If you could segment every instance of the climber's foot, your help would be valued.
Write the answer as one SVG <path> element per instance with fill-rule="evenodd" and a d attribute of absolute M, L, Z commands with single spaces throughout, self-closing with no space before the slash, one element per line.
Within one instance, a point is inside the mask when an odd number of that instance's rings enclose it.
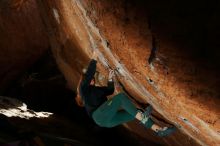
<path fill-rule="evenodd" d="M 144 116 L 149 117 L 152 112 L 152 108 L 153 109 L 151 105 L 149 105 L 145 110 L 143 113 L 143 115 L 146 115 Z"/>
<path fill-rule="evenodd" d="M 171 134 L 176 131 L 176 128 L 174 127 L 166 127 L 162 128 L 162 129 L 157 131 L 156 134 L 157 136 L 162 137 L 167 136 Z"/>

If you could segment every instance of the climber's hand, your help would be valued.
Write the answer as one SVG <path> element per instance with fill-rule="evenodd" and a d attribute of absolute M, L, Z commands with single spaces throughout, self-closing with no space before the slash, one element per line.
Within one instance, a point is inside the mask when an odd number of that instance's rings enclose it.
<path fill-rule="evenodd" d="M 115 76 L 114 71 L 115 70 L 110 69 L 109 74 L 108 80 L 111 81 L 113 81 L 113 77 Z"/>
<path fill-rule="evenodd" d="M 96 51 L 97 50 L 94 50 L 92 55 L 92 59 L 97 60 L 98 59 L 98 55 Z"/>

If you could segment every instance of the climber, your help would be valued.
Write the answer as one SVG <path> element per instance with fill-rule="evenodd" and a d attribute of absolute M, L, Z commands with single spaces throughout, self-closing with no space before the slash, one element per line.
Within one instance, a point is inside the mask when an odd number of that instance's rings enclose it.
<path fill-rule="evenodd" d="M 97 55 L 93 55 L 93 59 L 91 60 L 89 65 L 85 74 L 83 74 L 81 78 L 78 86 L 77 91 L 76 101 L 79 106 L 84 106 L 88 114 L 95 122 L 95 123 L 101 127 L 112 127 L 134 120 L 135 118 L 141 122 L 146 128 L 150 128 L 160 137 L 169 135 L 175 131 L 175 127 L 161 127 L 153 122 L 150 116 L 151 115 L 152 107 L 148 106 L 145 111 L 138 110 L 135 106 L 130 100 L 125 93 L 120 93 L 108 100 L 106 96 L 113 94 L 114 90 L 114 83 L 113 81 L 114 71 L 110 69 L 108 80 L 108 86 L 102 87 L 95 86 L 95 80 L 94 76 L 96 71 L 96 66 L 97 60 L 96 62 Z"/>

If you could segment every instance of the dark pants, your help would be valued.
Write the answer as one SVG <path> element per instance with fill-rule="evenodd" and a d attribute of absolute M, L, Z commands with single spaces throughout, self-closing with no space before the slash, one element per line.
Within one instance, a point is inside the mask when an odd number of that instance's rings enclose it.
<path fill-rule="evenodd" d="M 102 104 L 102 105 L 93 112 L 92 116 L 94 120 L 96 123 L 97 124 L 102 127 L 112 127 L 134 120 L 136 115 L 138 111 L 136 107 L 134 105 L 124 93 L 119 93 L 119 94 L 115 96 L 111 99 Z M 150 118 L 145 125 L 146 128 L 150 128 L 153 124 L 153 122 Z"/>

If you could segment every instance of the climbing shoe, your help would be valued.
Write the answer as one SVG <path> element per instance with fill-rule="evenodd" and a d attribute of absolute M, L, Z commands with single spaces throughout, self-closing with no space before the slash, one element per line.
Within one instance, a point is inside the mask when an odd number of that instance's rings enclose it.
<path fill-rule="evenodd" d="M 162 129 L 157 131 L 156 134 L 157 136 L 162 137 L 167 136 L 171 134 L 176 131 L 176 128 L 174 127 L 166 127 L 162 128 Z"/>
<path fill-rule="evenodd" d="M 142 118 L 141 122 L 144 126 L 146 128 L 150 129 L 154 123 L 150 117 L 146 117 L 146 116 Z"/>
<path fill-rule="evenodd" d="M 150 116 L 150 115 L 152 111 L 152 106 L 148 106 L 145 110 L 146 111 L 142 112 L 142 118 L 141 123 L 147 128 L 151 128 L 154 123 L 151 119 Z"/>
<path fill-rule="evenodd" d="M 146 115 L 144 116 L 149 117 L 152 112 L 152 106 L 150 104 L 145 110 L 143 113 L 143 115 Z"/>

